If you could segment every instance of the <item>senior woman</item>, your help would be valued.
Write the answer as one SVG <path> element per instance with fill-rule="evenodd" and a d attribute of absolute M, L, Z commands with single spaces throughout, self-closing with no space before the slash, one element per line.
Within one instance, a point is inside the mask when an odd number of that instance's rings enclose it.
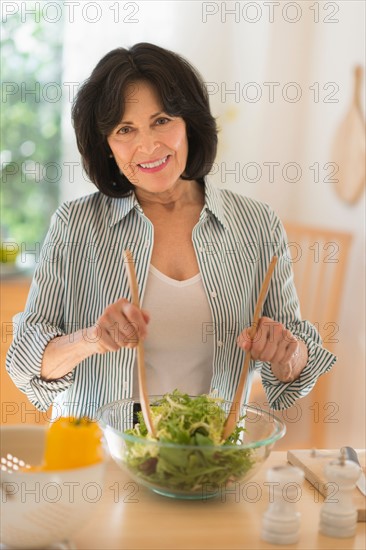
<path fill-rule="evenodd" d="M 215 159 L 217 142 L 217 127 L 210 111 L 207 92 L 199 74 L 187 61 L 171 51 L 146 43 L 140 43 L 129 49 L 117 48 L 103 57 L 79 92 L 73 107 L 73 119 L 78 146 L 86 172 L 99 190 L 94 194 L 63 204 L 54 215 L 33 280 L 25 310 L 14 319 L 16 332 L 7 357 L 7 369 L 15 383 L 38 409 L 45 410 L 53 403 L 55 414 L 94 415 L 97 407 L 114 400 L 133 397 L 138 402 L 136 347 L 138 339 L 144 339 L 148 392 L 161 395 L 177 388 L 192 395 L 213 392 L 228 400 L 233 399 L 246 350 L 252 350 L 251 376 L 254 368 L 259 369 L 269 402 L 274 409 L 285 408 L 309 392 L 320 375 L 330 369 L 336 358 L 322 347 L 318 333 L 309 322 L 301 320 L 283 226 L 273 211 L 265 204 L 229 191 L 216 189 L 207 177 Z M 260 287 L 273 254 L 278 260 L 255 338 L 250 340 L 248 333 Z M 133 306 L 122 252 L 128 247 L 133 253 L 143 310 Z"/>

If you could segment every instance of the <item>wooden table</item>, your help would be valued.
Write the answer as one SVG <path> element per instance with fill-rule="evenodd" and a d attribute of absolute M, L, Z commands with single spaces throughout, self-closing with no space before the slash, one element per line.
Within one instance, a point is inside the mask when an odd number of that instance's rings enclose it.
<path fill-rule="evenodd" d="M 78 550 L 126 549 L 131 550 L 144 549 L 164 550 L 189 549 L 229 550 L 282 548 L 265 542 L 260 537 L 262 515 L 268 506 L 269 488 L 265 483 L 267 468 L 286 463 L 286 452 L 273 452 L 258 474 L 245 484 L 237 484 L 233 493 L 223 493 L 215 499 L 203 501 L 190 501 L 176 500 L 158 495 L 131 480 L 121 469 L 112 462 L 107 465 L 106 478 L 100 501 L 92 519 L 73 538 L 73 542 Z M 366 545 L 366 523 L 358 523 L 356 537 L 345 539 L 338 539 L 326 537 L 318 533 L 319 516 L 323 499 L 305 480 L 296 506 L 301 515 L 301 534 L 299 542 L 285 548 L 310 549 L 364 549 Z"/>

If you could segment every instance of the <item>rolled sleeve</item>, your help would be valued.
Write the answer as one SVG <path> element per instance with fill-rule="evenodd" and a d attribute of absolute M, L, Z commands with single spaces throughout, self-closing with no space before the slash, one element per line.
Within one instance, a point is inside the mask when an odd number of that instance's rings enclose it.
<path fill-rule="evenodd" d="M 52 403 L 56 395 L 67 390 L 73 382 L 73 372 L 59 379 L 48 381 L 41 378 L 41 371 L 43 355 L 46 347 L 54 337 L 65 335 L 64 324 L 64 273 L 66 257 L 67 227 L 65 222 L 66 212 L 65 207 L 59 209 L 53 217 L 50 228 L 43 245 L 39 263 L 35 272 L 24 312 L 20 313 L 13 318 L 13 340 L 9 348 L 6 359 L 6 368 L 15 385 L 25 394 L 33 405 L 44 412 Z"/>
<path fill-rule="evenodd" d="M 330 370 L 336 360 L 336 356 L 304 335 L 300 338 L 306 343 L 308 350 L 308 361 L 301 373 L 299 378 L 292 382 L 286 384 L 278 380 L 272 372 L 270 363 L 262 363 L 261 373 L 262 383 L 270 406 L 275 410 L 280 410 L 292 406 L 297 399 L 304 397 L 312 390 L 320 376 Z"/>
<path fill-rule="evenodd" d="M 73 373 L 69 373 L 58 380 L 48 381 L 43 380 L 39 377 L 35 377 L 30 380 L 25 393 L 32 404 L 38 409 L 45 412 L 53 403 L 57 395 L 64 392 L 72 385 L 74 377 Z"/>
<path fill-rule="evenodd" d="M 73 383 L 73 373 L 69 373 L 64 377 L 56 380 L 48 381 L 42 379 L 40 375 L 44 351 L 49 342 L 58 336 L 64 335 L 64 331 L 59 328 L 46 323 L 39 323 L 29 326 L 30 322 L 22 320 L 23 314 L 19 314 L 14 317 L 13 321 L 14 327 L 18 327 L 15 333 L 13 344 L 9 350 L 7 360 L 7 370 L 14 383 L 22 392 L 26 394 L 30 402 L 39 410 L 46 411 L 52 403 L 57 394 L 66 390 Z M 16 334 L 23 329 L 22 335 Z M 28 324 L 28 328 L 24 329 Z"/>

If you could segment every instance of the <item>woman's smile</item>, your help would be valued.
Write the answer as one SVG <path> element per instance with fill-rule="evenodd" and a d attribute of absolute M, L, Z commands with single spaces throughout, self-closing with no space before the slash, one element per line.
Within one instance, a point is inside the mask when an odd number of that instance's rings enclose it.
<path fill-rule="evenodd" d="M 160 171 L 165 168 L 165 167 L 169 161 L 170 155 L 168 155 L 163 158 L 158 160 L 157 160 L 141 163 L 138 164 L 138 166 L 141 171 L 149 173 L 154 172 Z"/>

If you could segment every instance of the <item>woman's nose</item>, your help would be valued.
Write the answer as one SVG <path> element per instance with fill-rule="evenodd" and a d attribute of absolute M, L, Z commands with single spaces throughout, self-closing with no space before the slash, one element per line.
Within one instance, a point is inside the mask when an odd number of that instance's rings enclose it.
<path fill-rule="evenodd" d="M 155 137 L 152 130 L 150 130 L 146 131 L 140 132 L 138 146 L 140 151 L 149 155 L 151 155 L 159 146 L 159 144 L 155 138 Z"/>

